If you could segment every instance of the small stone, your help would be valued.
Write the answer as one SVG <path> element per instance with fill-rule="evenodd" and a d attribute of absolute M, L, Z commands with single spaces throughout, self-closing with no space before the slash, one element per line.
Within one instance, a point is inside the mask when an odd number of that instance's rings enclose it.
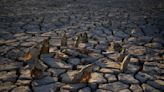
<path fill-rule="evenodd" d="M 117 79 L 115 75 L 109 74 L 105 74 L 105 76 L 108 81 L 108 82 L 112 82 L 117 81 Z"/>
<path fill-rule="evenodd" d="M 152 81 L 148 81 L 147 83 L 153 87 L 161 90 L 164 90 L 164 81 L 162 80 L 156 80 Z"/>
<path fill-rule="evenodd" d="M 125 83 L 131 84 L 135 84 L 139 83 L 139 81 L 135 79 L 132 75 L 128 74 L 119 74 L 118 77 L 119 80 Z"/>
<path fill-rule="evenodd" d="M 143 91 L 140 85 L 138 84 L 131 84 L 130 89 L 134 92 L 143 92 Z"/>
<path fill-rule="evenodd" d="M 132 92 L 128 89 L 123 89 L 119 91 L 117 92 Z"/>
<path fill-rule="evenodd" d="M 125 84 L 121 82 L 112 82 L 114 83 L 103 84 L 99 85 L 99 88 L 102 89 L 108 90 L 112 91 L 117 92 L 120 90 L 128 88 L 128 85 Z"/>
<path fill-rule="evenodd" d="M 69 57 L 68 62 L 74 65 L 76 65 L 80 64 L 80 59 L 76 58 L 70 58 Z"/>
<path fill-rule="evenodd" d="M 30 88 L 26 86 L 20 86 L 15 88 L 10 92 L 31 92 Z"/>
<path fill-rule="evenodd" d="M 88 87 L 84 88 L 83 88 L 78 91 L 79 92 L 91 92 L 91 89 Z"/>
<path fill-rule="evenodd" d="M 103 76 L 103 74 L 101 73 L 93 72 L 95 73 L 91 73 L 91 78 L 89 79 L 89 83 L 96 83 L 101 84 L 102 83 L 106 83 L 107 81 Z"/>
<path fill-rule="evenodd" d="M 142 84 L 143 91 L 146 92 L 161 92 L 159 90 L 154 88 L 151 86 L 147 84 Z"/>

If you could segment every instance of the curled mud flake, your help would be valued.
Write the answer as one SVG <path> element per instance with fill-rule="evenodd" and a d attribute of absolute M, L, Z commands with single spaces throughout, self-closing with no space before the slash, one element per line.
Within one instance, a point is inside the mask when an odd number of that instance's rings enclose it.
<path fill-rule="evenodd" d="M 83 74 L 82 78 L 81 78 L 80 82 L 88 82 L 91 76 L 92 68 L 93 68 L 93 64 L 90 64 L 86 66 L 80 70 Z"/>
<path fill-rule="evenodd" d="M 112 53 L 116 51 L 116 52 L 120 52 L 122 48 L 122 47 L 119 43 L 111 42 L 107 49 L 107 52 Z"/>
<path fill-rule="evenodd" d="M 66 33 L 64 33 L 61 39 L 61 46 L 67 46 L 67 37 Z"/>
<path fill-rule="evenodd" d="M 85 83 L 88 82 L 91 76 L 91 72 L 87 72 L 89 73 L 84 73 L 84 74 L 81 80 L 80 81 L 81 83 Z"/>
<path fill-rule="evenodd" d="M 76 49 L 78 46 L 79 48 L 80 43 L 87 43 L 88 41 L 88 36 L 86 32 L 85 33 L 81 33 L 77 38 L 75 44 Z"/>
<path fill-rule="evenodd" d="M 62 52 L 58 51 L 59 52 L 55 52 L 55 58 L 64 59 L 70 58 L 69 57 L 69 56 Z"/>
<path fill-rule="evenodd" d="M 42 54 L 49 53 L 49 40 L 51 38 L 47 38 L 49 39 L 46 39 L 43 41 L 43 45 L 42 45 L 40 53 Z"/>
<path fill-rule="evenodd" d="M 127 70 L 128 64 L 130 61 L 130 55 L 127 55 L 123 60 L 121 64 L 120 70 L 123 72 L 125 72 Z"/>
<path fill-rule="evenodd" d="M 83 82 L 81 83 L 85 82 L 85 83 L 89 81 L 91 74 L 93 66 L 93 64 L 88 64 L 90 65 L 87 65 L 84 67 L 78 72 L 73 76 L 73 80 L 76 80 L 78 82 Z"/>
<path fill-rule="evenodd" d="M 82 34 L 80 34 L 77 38 L 75 44 L 76 49 L 77 48 L 81 42 L 82 38 Z"/>
<path fill-rule="evenodd" d="M 36 69 L 35 65 L 31 71 L 31 77 L 34 78 L 39 78 L 43 73 L 43 71 L 42 70 L 37 68 Z"/>
<path fill-rule="evenodd" d="M 31 71 L 31 77 L 35 78 L 39 78 L 43 77 L 44 71 L 46 70 L 47 66 L 45 65 L 44 64 L 41 60 L 37 59 L 36 58 L 33 62 L 33 65 Z"/>
<path fill-rule="evenodd" d="M 28 61 L 32 59 L 32 56 L 30 52 L 28 52 L 24 54 L 23 59 L 25 62 Z"/>
<path fill-rule="evenodd" d="M 85 31 L 82 35 L 81 43 L 82 42 L 83 43 L 87 43 L 88 41 L 88 35 Z"/>
<path fill-rule="evenodd" d="M 120 53 L 119 53 L 117 57 L 117 61 L 122 62 L 125 56 L 125 51 L 124 47 Z"/>

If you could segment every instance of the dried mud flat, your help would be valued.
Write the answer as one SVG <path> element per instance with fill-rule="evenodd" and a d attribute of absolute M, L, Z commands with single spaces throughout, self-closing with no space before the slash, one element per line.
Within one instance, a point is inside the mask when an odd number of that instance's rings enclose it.
<path fill-rule="evenodd" d="M 1 0 L 0 3 L 0 78 L 0 92 L 163 92 L 164 90 L 164 15 L 164 0 L 144 0 L 140 1 L 132 0 L 11 0 Z"/>

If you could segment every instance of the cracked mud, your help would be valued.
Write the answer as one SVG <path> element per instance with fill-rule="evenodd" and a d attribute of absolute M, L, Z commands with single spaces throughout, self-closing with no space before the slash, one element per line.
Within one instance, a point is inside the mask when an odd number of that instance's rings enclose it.
<path fill-rule="evenodd" d="M 163 92 L 164 90 L 164 15 L 164 4 L 163 0 L 145 0 L 141 1 L 131 0 L 1 0 L 0 3 L 1 8 L 0 11 L 0 92 Z"/>

